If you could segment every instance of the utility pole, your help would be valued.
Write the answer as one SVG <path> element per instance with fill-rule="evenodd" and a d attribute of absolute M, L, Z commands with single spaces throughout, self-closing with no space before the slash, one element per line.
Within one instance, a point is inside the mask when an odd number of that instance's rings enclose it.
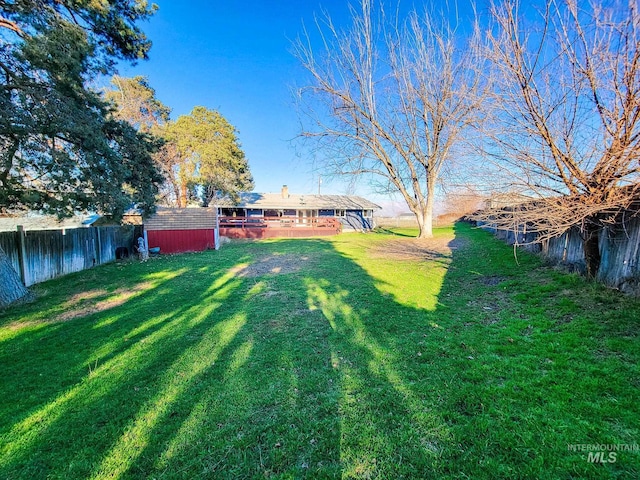
<path fill-rule="evenodd" d="M 321 186 L 322 180 L 321 175 L 319 175 L 318 180 L 318 195 L 322 194 L 321 193 Z"/>

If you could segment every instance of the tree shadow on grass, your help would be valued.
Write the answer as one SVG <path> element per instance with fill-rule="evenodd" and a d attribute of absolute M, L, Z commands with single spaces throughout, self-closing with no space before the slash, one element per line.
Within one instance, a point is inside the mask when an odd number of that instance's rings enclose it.
<path fill-rule="evenodd" d="M 114 309 L 106 321 L 96 315 L 43 327 L 4 342 L 3 347 L 10 355 L 3 355 L 2 363 L 11 362 L 2 384 L 4 398 L 8 400 L 2 416 L 6 421 L 11 420 L 12 425 L 2 425 L 8 439 L 2 450 L 2 467 L 13 465 L 27 477 L 40 478 L 58 470 L 52 466 L 51 452 L 69 462 L 61 475 L 84 477 L 90 464 L 79 465 L 73 458 L 83 458 L 83 451 L 92 450 L 96 454 L 109 445 L 109 435 L 117 434 L 118 427 L 126 424 L 131 413 L 157 385 L 164 369 L 172 363 L 193 338 L 211 327 L 203 323 L 208 314 L 202 314 L 201 310 L 212 311 L 226 299 L 233 280 L 218 276 L 219 285 L 213 291 L 191 296 L 178 307 L 163 304 L 163 297 L 149 291 L 131 302 Z M 163 288 L 160 282 L 155 288 Z"/>
<path fill-rule="evenodd" d="M 329 264 L 330 271 L 299 271 L 287 275 L 233 276 L 235 266 L 244 262 L 229 258 L 225 267 L 190 268 L 191 281 L 181 282 L 186 272 L 158 284 L 112 309 L 26 331 L 4 341 L 3 365 L 8 374 L 0 392 L 11 400 L 4 413 L 1 476 L 20 478 L 52 477 L 145 477 L 163 473 L 167 476 L 192 478 L 204 475 L 232 478 L 285 474 L 339 477 L 347 464 L 355 476 L 376 470 L 377 453 L 367 453 L 369 439 L 353 440 L 342 431 L 353 428 L 360 414 L 350 406 L 356 397 L 363 413 L 374 404 L 403 417 L 408 411 L 401 390 L 381 375 L 369 385 L 367 364 L 376 361 L 374 351 L 351 342 L 329 325 L 323 310 L 313 305 L 315 274 L 328 277 L 337 271 L 345 273 L 364 290 L 362 299 L 377 292 L 368 275 L 322 240 L 261 243 L 236 248 L 235 254 L 254 256 L 284 252 L 315 254 L 314 270 Z M 368 420 L 379 449 L 390 449 L 404 433 L 392 428 L 393 420 L 374 414 Z M 319 282 L 330 295 L 344 296 L 337 310 L 349 309 L 348 285 L 341 285 L 339 277 Z M 350 370 L 348 382 L 363 382 L 361 394 L 346 393 L 344 369 Z M 426 455 L 419 445 L 409 448 L 414 461 Z M 350 441 L 360 446 L 350 448 L 353 458 L 341 456 Z M 356 322 L 356 309 L 344 318 Z"/>
<path fill-rule="evenodd" d="M 208 295 L 189 296 L 189 301 L 184 301 L 184 295 L 180 295 L 179 305 L 174 294 L 172 300 L 163 301 L 170 283 L 180 282 L 180 276 L 187 275 L 182 269 L 168 274 L 141 293 L 118 307 L 66 321 L 49 323 L 40 320 L 33 328 L 29 324 L 10 339 L 1 342 L 7 361 L 17 358 L 34 360 L 17 362 L 11 367 L 12 375 L 5 377 L 3 384 L 10 396 L 3 418 L 15 418 L 13 410 L 23 411 L 25 417 L 37 412 L 40 405 L 54 402 L 61 389 L 73 386 L 84 380 L 88 374 L 97 374 L 98 369 L 112 368 L 111 363 L 120 364 L 122 355 L 134 350 L 150 349 L 149 345 L 157 339 L 170 334 L 172 327 L 181 324 L 190 309 L 197 308 Z M 217 287 L 221 289 L 230 287 L 230 282 L 224 282 Z M 143 274 L 142 279 L 138 277 L 138 282 L 149 283 L 148 278 Z M 25 388 L 35 394 L 25 397 Z M 221 296 L 221 292 L 214 292 L 211 297 Z M 222 271 L 212 278 L 222 278 Z M 102 296 L 109 299 L 109 292 L 104 292 Z M 11 327 L 18 329 L 20 324 Z M 57 377 L 51 382 L 51 376 Z M 100 301 L 99 297 L 93 301 Z"/>
<path fill-rule="evenodd" d="M 508 280 L 518 272 L 511 264 L 476 261 L 489 245 L 453 250 L 447 269 L 435 274 L 431 270 L 444 267 L 443 257 L 416 274 L 409 263 L 398 263 L 397 269 L 384 275 L 376 270 L 379 261 L 359 256 L 328 240 L 288 240 L 235 244 L 219 252 L 173 258 L 142 273 L 136 282 L 148 281 L 154 269 L 181 272 L 111 310 L 25 332 L 2 343 L 1 368 L 8 373 L 0 388 L 0 394 L 11 399 L 0 428 L 0 476 L 11 478 L 389 478 L 532 478 L 541 471 L 566 476 L 577 471 L 593 478 L 598 471 L 576 465 L 539 447 L 553 440 L 578 441 L 553 431 L 566 418 L 545 403 L 540 388 L 554 388 L 534 380 L 546 374 L 559 383 L 567 379 L 553 376 L 542 361 L 521 351 L 528 341 L 521 327 L 535 321 L 530 318 L 507 322 L 507 316 L 519 308 L 503 291 L 503 282 L 483 282 L 484 277 Z M 310 258 L 304 267 L 284 274 L 267 271 L 241 276 L 244 266 L 268 258 L 285 258 L 298 255 Z M 402 282 L 432 282 L 433 275 L 443 277 L 423 289 L 436 299 L 416 304 L 402 296 Z M 531 404 L 526 397 L 540 396 Z"/>

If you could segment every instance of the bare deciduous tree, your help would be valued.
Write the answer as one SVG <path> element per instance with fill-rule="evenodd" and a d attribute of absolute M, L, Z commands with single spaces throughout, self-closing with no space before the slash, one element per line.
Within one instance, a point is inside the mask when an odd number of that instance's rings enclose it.
<path fill-rule="evenodd" d="M 114 115 L 118 118 L 128 122 L 140 131 L 149 133 L 162 140 L 157 152 L 153 156 L 156 165 L 164 177 L 164 182 L 159 186 L 158 197 L 158 203 L 170 206 L 177 206 L 180 195 L 180 190 L 175 177 L 176 166 L 181 162 L 175 144 L 165 141 L 167 125 L 170 121 L 171 109 L 162 103 L 156 96 L 155 90 L 149 83 L 147 77 L 139 76 L 130 78 L 114 75 L 110 81 L 114 88 L 105 90 L 104 97 L 114 105 Z"/>
<path fill-rule="evenodd" d="M 160 170 L 164 174 L 165 182 L 160 186 L 159 193 L 159 203 L 172 207 L 177 207 L 182 194 L 180 182 L 176 174 L 177 167 L 181 162 L 181 158 L 175 143 L 166 141 L 159 150 L 153 157 Z M 162 137 L 166 137 L 165 131 L 167 127 L 164 125 L 156 129 L 156 134 Z"/>
<path fill-rule="evenodd" d="M 155 90 L 150 85 L 146 77 L 140 76 L 129 78 L 114 75 L 111 80 L 114 89 L 105 90 L 104 95 L 115 107 L 115 116 L 128 122 L 137 129 L 144 132 L 150 132 L 169 121 L 171 109 L 157 99 Z"/>
<path fill-rule="evenodd" d="M 595 277 L 600 264 L 599 235 L 603 226 L 615 222 L 620 211 L 628 207 L 639 194 L 640 148 L 640 19 L 635 2 L 612 1 L 606 8 L 599 2 L 586 3 L 573 0 L 551 0 L 522 4 L 517 0 L 506 0 L 492 5 L 491 12 L 495 25 L 489 35 L 488 57 L 497 72 L 494 130 L 487 132 L 489 142 L 485 152 L 507 176 L 503 184 L 536 199 L 499 213 L 488 208 L 483 215 L 504 228 L 514 228 L 516 224 L 527 224 L 528 229 L 538 231 L 541 239 L 559 235 L 574 226 L 582 233 L 588 276 Z"/>
<path fill-rule="evenodd" d="M 386 16 L 381 4 L 371 0 L 361 0 L 361 11 L 351 8 L 352 24 L 351 29 L 339 30 L 328 14 L 316 21 L 322 47 L 316 52 L 311 34 L 307 32 L 294 43 L 294 52 L 312 79 L 311 85 L 299 90 L 299 102 L 306 122 L 301 136 L 317 141 L 316 146 L 327 160 L 325 166 L 334 174 L 367 175 L 379 191 L 400 193 L 417 219 L 420 229 L 420 237 L 432 237 L 432 221 L 436 184 L 446 162 L 452 159 L 463 137 L 477 119 L 483 94 L 477 51 L 477 28 L 464 37 L 447 23 L 446 15 L 412 11 L 404 21 L 397 16 Z"/>

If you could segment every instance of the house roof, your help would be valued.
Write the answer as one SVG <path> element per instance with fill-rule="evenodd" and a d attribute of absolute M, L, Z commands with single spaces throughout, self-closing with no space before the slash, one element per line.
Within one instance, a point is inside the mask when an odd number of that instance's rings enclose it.
<path fill-rule="evenodd" d="M 25 231 L 44 230 L 67 229 L 89 227 L 102 217 L 96 214 L 78 215 L 60 220 L 56 216 L 44 215 L 29 213 L 30 214 L 12 216 L 0 217 L 0 231 L 16 231 L 18 226 L 23 226 Z"/>
<path fill-rule="evenodd" d="M 216 208 L 210 208 L 168 208 L 158 207 L 155 214 L 144 221 L 145 230 L 185 230 L 214 229 L 216 226 Z"/>
<path fill-rule="evenodd" d="M 254 208 L 263 209 L 300 209 L 304 208 L 317 209 L 342 209 L 346 210 L 381 209 L 378 205 L 368 200 L 358 196 L 336 195 L 311 195 L 289 194 L 284 195 L 281 193 L 256 193 L 252 192 L 240 194 L 240 200 L 235 203 L 228 201 L 220 203 L 220 207 Z"/>

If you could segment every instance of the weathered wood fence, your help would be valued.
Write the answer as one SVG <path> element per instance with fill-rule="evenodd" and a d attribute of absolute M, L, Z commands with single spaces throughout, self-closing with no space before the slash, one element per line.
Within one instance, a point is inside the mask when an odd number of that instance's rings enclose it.
<path fill-rule="evenodd" d="M 110 226 L 59 230 L 24 231 L 19 228 L 17 232 L 0 232 L 0 246 L 11 261 L 14 268 L 20 275 L 25 285 L 28 286 L 74 272 L 80 271 L 97 265 L 115 261 L 117 247 L 126 247 L 131 253 L 134 239 L 134 226 Z"/>
<path fill-rule="evenodd" d="M 640 295 L 640 212 L 629 211 L 617 225 L 605 228 L 600 233 L 600 240 L 599 245 L 601 257 L 601 264 L 597 276 L 597 280 L 611 287 L 616 288 L 631 294 Z M 517 243 L 527 250 L 537 252 L 554 263 L 564 265 L 575 271 L 585 272 L 585 261 L 581 235 L 577 229 L 571 229 L 560 236 L 541 242 L 536 242 L 537 237 L 535 233 L 527 232 L 525 226 L 520 226 L 516 231 L 498 230 L 490 224 L 479 225 L 493 232 L 496 236 L 509 244 Z"/>

